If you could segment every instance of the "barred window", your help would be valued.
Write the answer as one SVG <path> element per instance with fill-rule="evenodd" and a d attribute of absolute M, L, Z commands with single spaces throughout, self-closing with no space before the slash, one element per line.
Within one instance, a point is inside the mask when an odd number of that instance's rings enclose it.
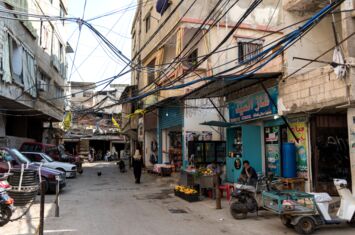
<path fill-rule="evenodd" d="M 244 63 L 246 60 L 249 64 L 250 63 L 257 61 L 255 60 L 248 61 L 249 60 L 251 59 L 261 52 L 262 52 L 262 42 L 258 41 L 254 41 L 250 40 L 251 41 L 240 40 L 242 41 L 238 41 L 238 62 L 240 63 Z"/>

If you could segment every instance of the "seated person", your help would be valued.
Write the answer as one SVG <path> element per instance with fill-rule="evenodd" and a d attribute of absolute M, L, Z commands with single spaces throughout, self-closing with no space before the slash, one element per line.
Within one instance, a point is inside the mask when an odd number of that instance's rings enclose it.
<path fill-rule="evenodd" d="M 250 185 L 252 186 L 256 186 L 257 180 L 258 177 L 256 172 L 254 168 L 250 166 L 250 165 L 249 161 L 245 160 L 244 162 L 243 160 L 243 168 L 240 176 L 238 182 L 244 184 Z"/>

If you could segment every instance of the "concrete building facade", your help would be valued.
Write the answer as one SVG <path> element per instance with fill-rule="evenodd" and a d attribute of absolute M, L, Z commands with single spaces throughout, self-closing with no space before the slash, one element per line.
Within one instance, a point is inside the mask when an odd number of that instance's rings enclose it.
<path fill-rule="evenodd" d="M 298 41 L 270 62 L 246 81 L 232 83 L 216 82 L 201 82 L 178 89 L 162 90 L 137 101 L 136 107 L 154 113 L 155 121 L 146 120 L 147 113 L 141 116 L 142 132 L 138 130 L 137 139 L 141 144 L 147 166 L 154 148 L 158 163 L 171 162 L 175 149 L 169 149 L 171 145 L 176 145 L 181 150 L 183 165 L 187 163 L 191 156 L 188 137 L 191 132 L 211 132 L 213 140 L 226 141 L 225 161 L 227 166 L 227 179 L 234 182 L 239 176 L 240 170 L 232 168 L 236 160 L 250 160 L 258 171 L 265 173 L 271 172 L 280 176 L 284 174 L 282 167 L 284 144 L 295 143 L 296 177 L 305 179 L 306 191 L 326 191 L 334 194 L 332 179 L 338 177 L 346 179 L 354 185 L 355 172 L 353 144 L 355 128 L 353 122 L 353 55 L 355 51 L 353 47 L 354 17 L 350 10 L 354 7 L 354 0 L 345 0 L 336 11 L 328 15 Z M 231 69 L 245 60 L 248 54 L 258 53 L 276 40 L 292 32 L 329 3 L 322 1 L 288 0 L 278 1 L 263 1 L 243 22 L 231 37 L 219 49 L 223 52 L 215 52 L 196 68 L 192 66 L 219 45 L 220 41 L 228 34 L 249 6 L 250 1 L 239 1 L 214 25 L 213 19 L 217 19 L 218 13 L 223 15 L 231 5 L 220 6 L 219 11 L 208 22 L 203 21 L 219 1 L 181 1 L 171 1 L 162 8 L 148 2 L 140 1 L 132 29 L 132 57 L 135 63 L 142 65 L 144 72 L 132 72 L 132 84 L 137 86 L 137 90 L 132 96 L 142 95 L 159 87 L 184 84 L 202 77 L 215 75 L 231 68 L 229 73 L 223 73 L 220 80 L 244 73 L 242 65 L 239 70 Z M 157 149 L 152 147 L 157 140 Z M 185 46 L 188 53 L 183 53 Z M 156 123 L 155 127 L 149 123 Z M 209 124 L 213 127 L 200 124 Z"/>

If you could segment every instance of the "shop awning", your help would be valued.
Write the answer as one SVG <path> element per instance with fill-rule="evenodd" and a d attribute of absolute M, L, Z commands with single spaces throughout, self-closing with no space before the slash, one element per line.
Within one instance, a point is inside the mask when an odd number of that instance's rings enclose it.
<path fill-rule="evenodd" d="M 200 125 L 212 126 L 221 127 L 222 127 L 226 128 L 235 126 L 238 124 L 226 122 L 220 121 L 207 121 L 209 122 L 200 123 Z"/>
<path fill-rule="evenodd" d="M 273 79 L 278 78 L 283 74 L 278 72 L 276 73 L 260 73 L 251 75 L 240 80 L 235 81 L 225 80 L 228 78 L 232 78 L 237 75 L 230 75 L 221 77 L 220 79 L 215 81 L 211 81 L 192 91 L 182 98 L 189 99 L 214 98 L 219 97 L 223 97 L 233 93 L 237 92 L 242 89 L 258 84 L 258 83 Z"/>

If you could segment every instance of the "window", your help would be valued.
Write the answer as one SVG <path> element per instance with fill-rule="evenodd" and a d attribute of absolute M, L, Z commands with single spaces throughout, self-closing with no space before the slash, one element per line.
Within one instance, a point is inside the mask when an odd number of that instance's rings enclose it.
<path fill-rule="evenodd" d="M 93 92 L 91 91 L 85 91 L 87 92 L 83 92 L 83 97 L 92 97 L 93 96 Z"/>
<path fill-rule="evenodd" d="M 15 40 L 11 37 L 10 38 L 10 59 L 12 75 L 15 82 L 19 84 L 23 84 L 23 49 L 22 45 Z"/>
<path fill-rule="evenodd" d="M 38 85 L 37 86 L 39 91 L 47 91 L 45 92 L 49 91 L 49 87 L 50 79 L 41 71 L 38 72 L 38 77 L 37 81 Z"/>
<path fill-rule="evenodd" d="M 254 61 L 248 61 L 249 60 L 262 51 L 262 42 L 258 41 L 246 40 L 239 40 L 238 43 L 238 62 L 241 63 L 245 62 L 247 60 L 249 64 L 250 63 Z"/>
<path fill-rule="evenodd" d="M 46 22 L 41 22 L 40 36 L 40 40 L 39 41 L 40 45 L 46 52 L 50 53 L 51 45 L 51 34 L 52 36 L 51 30 L 51 26 Z"/>
<path fill-rule="evenodd" d="M 187 61 L 189 66 L 192 67 L 198 64 L 198 49 L 195 49 L 193 52 L 188 55 Z"/>
<path fill-rule="evenodd" d="M 63 18 L 66 16 L 66 12 L 64 6 L 63 7 L 62 3 L 60 3 L 60 17 Z M 62 24 L 64 27 L 65 22 L 66 21 L 62 20 Z"/>
<path fill-rule="evenodd" d="M 23 154 L 32 162 L 41 162 L 42 160 L 41 156 L 38 154 Z"/>
<path fill-rule="evenodd" d="M 195 164 L 199 165 L 203 164 L 202 165 L 211 163 L 215 162 L 220 163 L 224 163 L 226 159 L 226 143 L 223 141 L 189 141 L 188 144 L 188 155 L 190 158 L 193 154 Z"/>
<path fill-rule="evenodd" d="M 156 6 L 156 8 L 157 12 L 161 14 L 162 16 L 164 13 L 169 7 L 171 3 L 171 1 L 169 0 L 158 0 Z"/>
<path fill-rule="evenodd" d="M 58 54 L 59 58 L 59 62 L 62 63 L 64 62 L 64 51 L 63 46 L 59 41 L 59 46 L 58 50 L 59 48 Z"/>
<path fill-rule="evenodd" d="M 56 85 L 55 88 L 55 97 L 58 98 L 62 97 L 64 92 L 62 88 L 60 86 Z"/>
<path fill-rule="evenodd" d="M 146 15 L 145 20 L 145 25 L 146 33 L 148 33 L 149 29 L 150 31 L 151 23 L 151 13 L 150 12 Z"/>
<path fill-rule="evenodd" d="M 154 82 L 155 78 L 155 69 L 156 59 L 153 59 L 147 66 L 147 74 L 148 84 L 150 84 Z"/>

